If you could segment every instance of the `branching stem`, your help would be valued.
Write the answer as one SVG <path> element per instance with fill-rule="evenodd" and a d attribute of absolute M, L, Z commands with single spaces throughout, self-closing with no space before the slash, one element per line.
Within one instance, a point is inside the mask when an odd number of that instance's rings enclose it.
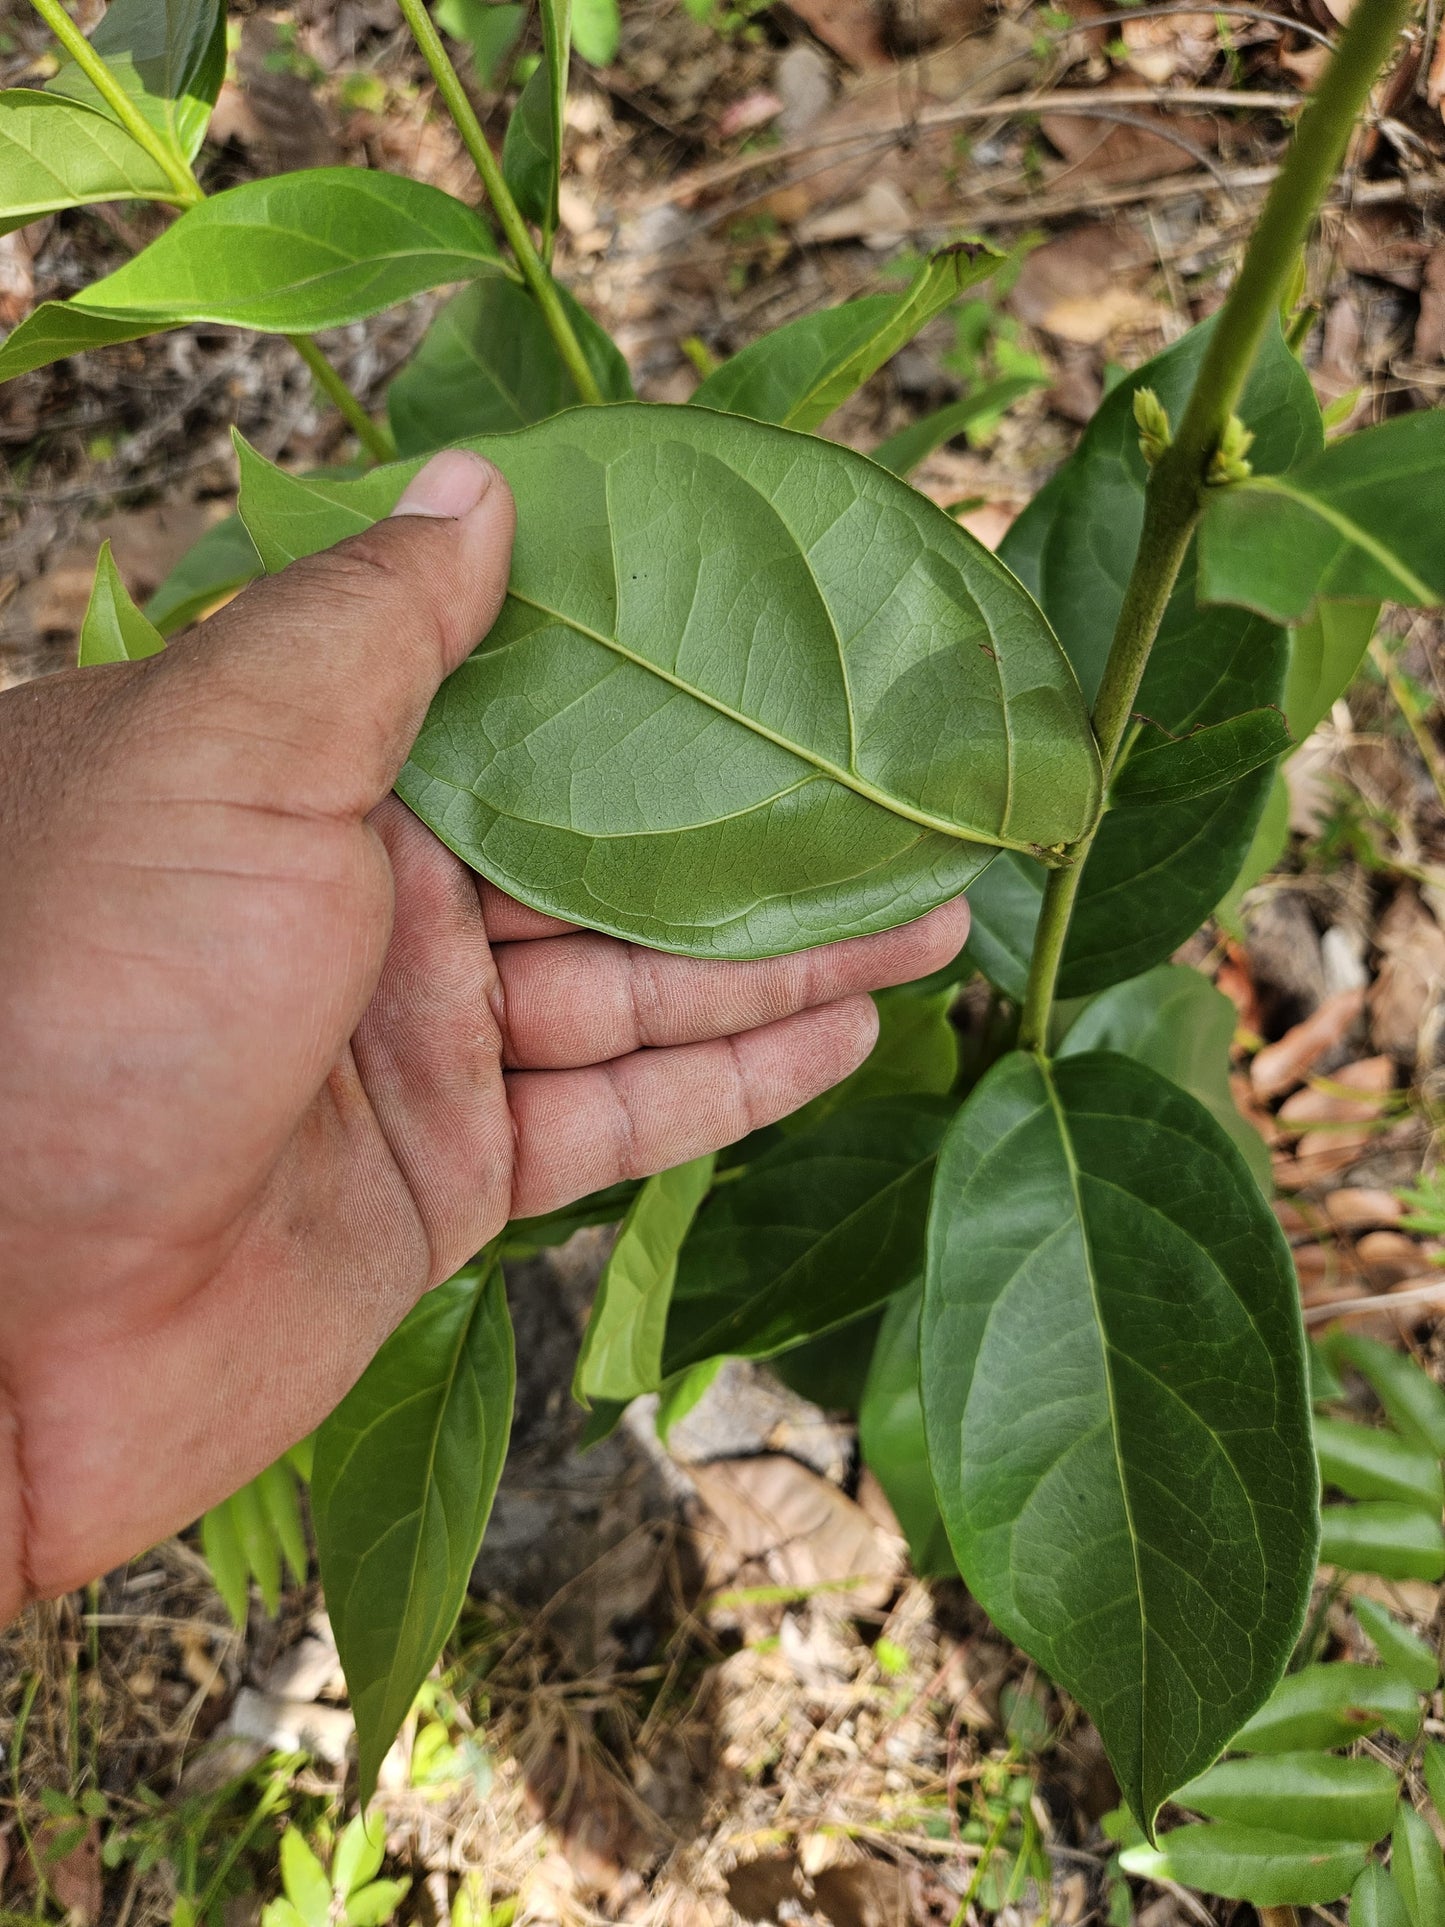
<path fill-rule="evenodd" d="M 1409 14 L 1411 0 L 1358 0 L 1335 54 L 1304 111 L 1292 147 L 1267 199 L 1230 294 L 1216 322 L 1173 442 L 1160 455 L 1149 477 L 1141 538 L 1092 714 L 1106 785 L 1114 772 L 1149 655 L 1202 506 L 1208 468 L 1235 409 L 1271 318 L 1277 312 L 1355 121 Z M 1020 1047 L 1045 1051 L 1057 979 L 1081 871 L 1096 833 L 1094 829 L 1070 849 L 1070 865 L 1051 874 L 1043 897 L 1020 1028 Z"/>
<path fill-rule="evenodd" d="M 596 377 L 583 352 L 573 325 L 563 306 L 557 286 L 536 247 L 455 68 L 422 0 L 398 0 L 398 5 L 434 77 L 437 87 L 475 166 L 489 200 L 526 283 L 582 401 L 596 404 L 604 399 Z"/>

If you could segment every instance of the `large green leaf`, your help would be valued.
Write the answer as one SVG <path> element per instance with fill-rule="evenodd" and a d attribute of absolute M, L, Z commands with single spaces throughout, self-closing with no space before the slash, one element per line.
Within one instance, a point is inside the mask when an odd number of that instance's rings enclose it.
<path fill-rule="evenodd" d="M 1349 1927 L 1411 1927 L 1403 1896 L 1391 1873 L 1378 1862 L 1371 1862 L 1361 1873 L 1352 1890 L 1349 1915 Z"/>
<path fill-rule="evenodd" d="M 1097 810 L 1098 762 L 1075 680 L 1045 623 L 1010 575 L 940 510 L 851 450 L 705 410 L 626 404 L 570 411 L 516 435 L 469 442 L 499 464 L 517 495 L 519 522 L 508 599 L 492 632 L 440 691 L 397 789 L 451 849 L 527 904 L 616 935 L 699 956 L 759 956 L 895 925 L 954 895 L 978 875 L 994 845 L 1047 846 L 1074 838 Z M 397 463 L 349 483 L 287 477 L 244 449 L 241 512 L 269 569 L 328 545 L 386 513 L 419 463 Z"/>
<path fill-rule="evenodd" d="M 667 1329 L 664 1364 L 669 1375 L 717 1353 L 766 1356 L 825 1332 L 880 1304 L 915 1275 L 921 1265 L 927 1201 L 937 1150 L 952 1109 L 947 1099 L 880 1099 L 848 1107 L 784 1142 L 717 1191 L 701 1212 L 682 1251 Z"/>
<path fill-rule="evenodd" d="M 1258 1713 L 1234 1736 L 1233 1745 L 1238 1750 L 1271 1755 L 1308 1748 L 1328 1748 L 1343 1745 L 1384 1727 L 1408 1742 L 1420 1731 L 1421 1713 L 1418 1695 L 1406 1679 L 1386 1668 L 1348 1662 L 1309 1665 L 1285 1677 Z"/>
<path fill-rule="evenodd" d="M 1130 1847 L 1119 1858 L 1124 1871 L 1142 1878 L 1164 1879 L 1226 1897 L 1251 1900 L 1260 1906 L 1319 1906 L 1347 1894 L 1368 1862 L 1370 1842 L 1320 1842 L 1228 1822 L 1178 1827 L 1160 1838 L 1157 1848 Z"/>
<path fill-rule="evenodd" d="M 399 451 L 403 456 L 435 450 L 465 436 L 509 431 L 531 425 L 578 403 L 580 397 L 531 296 L 500 270 L 486 271 L 441 308 L 417 351 L 388 390 L 388 411 Z M 561 288 L 558 292 L 607 401 L 631 400 L 632 388 L 626 364 L 609 335 Z"/>
<path fill-rule="evenodd" d="M 1234 1005 L 1199 972 L 1185 966 L 1161 965 L 1139 977 L 1117 985 L 1091 999 L 1075 1019 L 1058 1050 L 1060 1058 L 1098 1050 L 1117 1052 L 1147 1065 L 1196 1097 L 1236 1143 L 1266 1197 L 1273 1194 L 1268 1146 L 1237 1110 L 1229 1085 L 1229 1052 L 1237 1020 Z"/>
<path fill-rule="evenodd" d="M 507 1449 L 515 1381 L 512 1335 L 499 1264 L 466 1270 L 426 1295 L 382 1347 L 363 1376 L 318 1433 L 311 1501 L 325 1596 L 357 1723 L 361 1801 L 369 1799 L 383 1758 L 456 1620 L 486 1525 Z"/>
<path fill-rule="evenodd" d="M 1387 1835 L 1393 1823 L 1399 1790 L 1399 1775 L 1379 1759 L 1349 1758 L 1312 1750 L 1223 1760 L 1175 1792 L 1174 1804 L 1211 1818 L 1238 1822 L 1315 1841 L 1376 1841 Z"/>
<path fill-rule="evenodd" d="M 658 1388 L 662 1381 L 663 1342 L 682 1244 L 712 1183 L 715 1156 L 707 1155 L 649 1178 L 633 1202 L 600 1279 L 574 1373 L 573 1393 L 584 1405 L 596 1400 L 625 1400 Z"/>
<path fill-rule="evenodd" d="M 868 296 L 797 319 L 752 343 L 708 376 L 691 397 L 691 404 L 802 430 L 814 429 L 961 292 L 989 278 L 1000 266 L 1000 257 L 978 243 L 963 243 L 929 257 L 903 294 Z"/>
<path fill-rule="evenodd" d="M 1200 595 L 1208 601 L 1241 604 L 1281 623 L 1307 619 L 1320 597 L 1376 602 L 1387 599 L 1419 607 L 1435 607 L 1445 600 L 1445 548 L 1439 533 L 1445 518 L 1445 412 L 1427 408 L 1334 441 L 1285 473 L 1257 473 L 1244 481 L 1208 492 L 1200 532 Z"/>
<path fill-rule="evenodd" d="M 1351 1571 L 1373 1573 L 1387 1578 L 1435 1581 L 1445 1577 L 1445 1532 L 1441 1528 L 1439 1506 L 1423 1511 L 1419 1505 L 1385 1501 L 1369 1501 L 1348 1505 L 1329 1505 L 1322 1508 L 1320 1561 Z"/>
<path fill-rule="evenodd" d="M 132 600 L 118 571 L 108 539 L 99 551 L 92 589 L 80 636 L 78 662 L 81 667 L 146 658 L 160 652 L 165 646 L 163 637 Z"/>
<path fill-rule="evenodd" d="M 1061 996 L 1082 996 L 1137 974 L 1168 957 L 1213 910 L 1239 872 L 1271 787 L 1271 772 L 1263 766 L 1226 787 L 1176 802 L 1130 801 L 1122 792 L 1102 822 L 1081 881 L 1059 980 Z M 1121 382 L 1103 402 L 1074 454 L 1010 529 L 999 553 L 1041 601 L 1091 698 L 1103 669 L 1141 527 L 1146 476 L 1132 409 L 1135 390 L 1150 386 L 1177 421 L 1187 397 L 1212 324 L 1205 323 Z M 1138 712 L 1171 736 L 1180 737 L 1281 702 L 1287 658 L 1287 637 L 1273 625 L 1243 610 L 1198 607 L 1192 547 L 1162 622 L 1137 703 Z M 1307 376 L 1276 330 L 1267 339 L 1241 402 L 1241 414 L 1256 434 L 1253 455 L 1260 470 L 1284 469 L 1322 444 L 1319 414 Z M 969 952 L 1005 994 L 1020 999 L 1043 880 L 1036 864 L 1009 855 L 996 864 L 971 895 L 975 922 Z"/>
<path fill-rule="evenodd" d="M 1335 701 L 1344 694 L 1358 672 L 1372 636 L 1379 611 L 1378 603 L 1319 600 L 1308 618 L 1290 631 L 1290 658 L 1284 701 L 1287 724 L 1296 742 L 1302 742 L 1330 711 Z"/>
<path fill-rule="evenodd" d="M 1351 1498 L 1399 1501 L 1438 1515 L 1445 1503 L 1440 1462 L 1430 1450 L 1389 1430 L 1329 1417 L 1316 1417 L 1314 1422 L 1316 1449 L 1323 1481 Z"/>
<path fill-rule="evenodd" d="M 541 228 L 548 245 L 558 223 L 558 204 L 571 30 L 572 0 L 541 0 L 540 9 L 544 44 L 542 61 L 526 84 L 509 123 L 504 140 L 503 163 L 505 178 L 522 213 Z"/>
<path fill-rule="evenodd" d="M 181 631 L 263 572 L 251 538 L 237 515 L 232 513 L 206 531 L 179 561 L 147 602 L 145 613 L 163 636 Z"/>
<path fill-rule="evenodd" d="M 933 1486 L 927 1458 L 919 1378 L 919 1332 L 922 1297 L 922 1281 L 889 1300 L 875 1346 L 858 1413 L 859 1447 L 864 1460 L 879 1480 L 907 1539 L 913 1571 L 921 1577 L 950 1577 L 957 1570 Z"/>
<path fill-rule="evenodd" d="M 167 199 L 175 190 L 162 169 L 131 137 L 108 117 L 86 106 L 37 90 L 0 90 L 0 233 L 5 233 L 56 210 L 92 203 L 125 199 Z"/>
<path fill-rule="evenodd" d="M 189 163 L 198 151 L 224 76 L 226 60 L 224 0 L 113 0 L 89 39 L 129 98 L 175 154 Z M 110 109 L 91 81 L 68 60 L 48 84 L 48 90 L 81 102 L 109 115 Z"/>
<path fill-rule="evenodd" d="M 1276 1682 L 1300 1627 L 1314 1571 L 1317 1484 L 1296 1281 L 1285 1239 L 1238 1150 L 1199 1102 L 1142 1064 L 1097 1051 L 1048 1064 L 1022 1052 L 1001 1060 L 974 1090 L 948 1131 L 934 1187 L 921 1340 L 923 1401 L 933 1476 L 961 1573 L 983 1608 L 1095 1718 L 1130 1806 L 1146 1827 L 1170 1791 L 1210 1762 Z"/>
<path fill-rule="evenodd" d="M 336 167 L 277 176 L 235 187 L 188 210 L 142 252 L 65 303 L 46 303 L 12 333 L 0 351 L 0 380 L 87 347 L 201 320 L 275 332 L 308 332 L 354 322 L 436 285 L 468 279 L 495 261 L 495 245 L 477 213 L 437 189 L 403 177 L 359 168 Z"/>
<path fill-rule="evenodd" d="M 1413 1927 L 1438 1927 L 1445 1918 L 1445 1860 L 1435 1835 L 1425 1818 L 1402 1800 L 1398 1810 L 1392 1840 L 1391 1869 Z"/>

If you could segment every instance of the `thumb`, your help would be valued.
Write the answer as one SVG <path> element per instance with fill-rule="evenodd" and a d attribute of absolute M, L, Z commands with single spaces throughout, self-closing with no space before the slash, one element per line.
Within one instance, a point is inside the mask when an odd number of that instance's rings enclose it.
<path fill-rule="evenodd" d="M 250 587 L 203 627 L 153 661 L 157 671 L 186 677 L 185 708 L 193 723 L 217 722 L 236 747 L 238 783 L 270 804 L 330 815 L 364 816 L 391 789 L 441 680 L 463 661 L 496 620 L 505 594 L 515 525 L 514 500 L 500 471 L 479 456 L 453 449 L 436 455 L 411 481 L 387 520 Z"/>

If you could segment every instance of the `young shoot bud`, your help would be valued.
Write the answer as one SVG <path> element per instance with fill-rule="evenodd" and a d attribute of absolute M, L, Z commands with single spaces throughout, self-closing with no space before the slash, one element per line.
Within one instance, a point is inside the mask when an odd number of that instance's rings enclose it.
<path fill-rule="evenodd" d="M 1247 456 L 1255 436 L 1236 415 L 1231 415 L 1210 463 L 1206 479 L 1210 485 L 1221 485 L 1243 481 L 1253 472 Z"/>
<path fill-rule="evenodd" d="M 1133 412 L 1135 421 L 1140 431 L 1139 446 L 1146 464 L 1151 468 L 1172 441 L 1172 431 L 1167 412 L 1154 390 L 1142 386 L 1133 394 Z"/>

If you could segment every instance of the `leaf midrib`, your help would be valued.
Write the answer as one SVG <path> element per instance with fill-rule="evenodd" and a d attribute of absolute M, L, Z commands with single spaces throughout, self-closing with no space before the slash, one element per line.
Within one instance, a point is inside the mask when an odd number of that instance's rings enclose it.
<path fill-rule="evenodd" d="M 825 776 L 891 814 L 958 841 L 979 842 L 1028 855 L 1036 854 L 1038 845 L 1007 838 L 1000 831 L 975 825 L 960 825 L 907 804 L 853 771 L 791 740 L 623 644 L 618 638 L 606 635 L 575 618 L 511 587 L 508 598 L 591 640 L 723 716 L 811 766 Z"/>

